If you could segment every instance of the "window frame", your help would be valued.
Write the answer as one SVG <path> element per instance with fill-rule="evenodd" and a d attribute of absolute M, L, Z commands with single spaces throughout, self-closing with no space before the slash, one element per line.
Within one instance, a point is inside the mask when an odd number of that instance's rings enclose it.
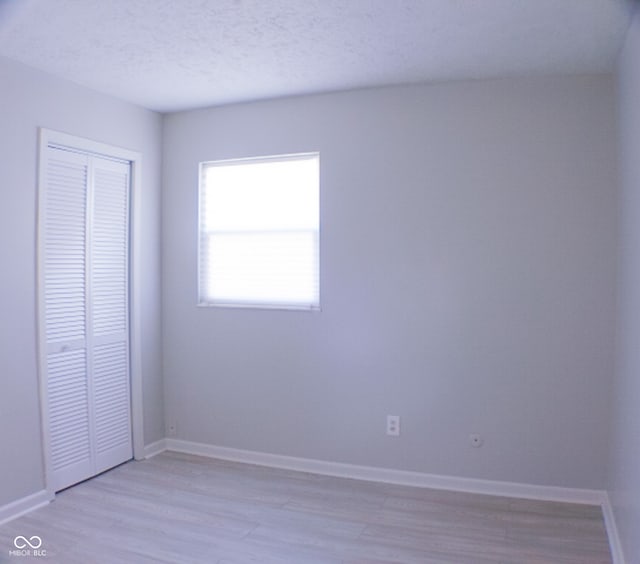
<path fill-rule="evenodd" d="M 197 250 L 197 306 L 207 308 L 274 310 L 297 311 L 321 311 L 321 299 L 320 276 L 321 269 L 320 250 L 321 243 L 320 176 L 320 151 L 310 151 L 308 152 L 232 158 L 201 161 L 198 167 L 198 205 L 197 234 L 198 239 Z M 203 260 L 203 240 L 210 232 L 204 230 L 204 200 L 203 195 L 206 187 L 205 176 L 207 168 L 211 166 L 223 166 L 227 164 L 257 163 L 274 161 L 280 162 L 315 159 L 318 167 L 317 178 L 318 187 L 317 194 L 318 218 L 317 229 L 314 233 L 316 249 L 315 257 L 316 261 L 317 301 L 310 303 L 301 303 L 281 301 L 264 302 L 221 301 L 216 301 L 206 297 L 206 291 L 203 287 L 204 277 L 201 270 L 205 266 Z M 252 233 L 248 229 L 246 233 Z"/>

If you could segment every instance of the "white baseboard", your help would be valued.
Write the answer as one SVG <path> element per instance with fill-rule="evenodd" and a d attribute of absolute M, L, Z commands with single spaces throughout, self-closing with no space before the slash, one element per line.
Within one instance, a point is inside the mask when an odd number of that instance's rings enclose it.
<path fill-rule="evenodd" d="M 51 494 L 45 490 L 41 490 L 33 494 L 24 497 L 2 506 L 0 506 L 0 526 L 25 514 L 48 504 L 54 498 Z"/>
<path fill-rule="evenodd" d="M 166 439 L 161 439 L 150 444 L 149 445 L 145 445 L 144 450 L 144 458 L 147 459 L 157 455 L 167 450 L 166 443 Z"/>
<path fill-rule="evenodd" d="M 617 527 L 612 505 L 608 494 L 605 492 L 605 499 L 602 505 L 603 516 L 611 550 L 613 564 L 625 564 L 626 562 L 620 538 Z"/>
<path fill-rule="evenodd" d="M 256 452 L 168 438 L 164 441 L 167 450 L 245 463 L 347 478 L 428 488 L 548 501 L 555 501 L 595 505 L 602 505 L 606 498 L 605 492 L 598 490 L 568 488 L 448 476 L 324 461 L 319 460 Z"/>

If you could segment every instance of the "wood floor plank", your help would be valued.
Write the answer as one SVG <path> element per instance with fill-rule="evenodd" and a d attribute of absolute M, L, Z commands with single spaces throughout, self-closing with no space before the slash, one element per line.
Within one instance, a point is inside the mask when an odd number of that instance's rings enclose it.
<path fill-rule="evenodd" d="M 611 564 L 611 557 L 600 507 L 451 492 L 336 478 L 166 452 L 146 461 L 130 462 L 58 494 L 53 503 L 0 527 L 0 563 L 15 563 L 19 558 L 8 554 L 17 535 L 42 537 L 47 564 L 169 563 L 174 564 L 446 564 Z"/>

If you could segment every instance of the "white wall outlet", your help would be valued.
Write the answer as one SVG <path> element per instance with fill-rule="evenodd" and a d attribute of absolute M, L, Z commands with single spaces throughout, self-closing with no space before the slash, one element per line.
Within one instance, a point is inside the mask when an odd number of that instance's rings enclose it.
<path fill-rule="evenodd" d="M 168 431 L 168 436 L 173 437 L 175 437 L 177 434 L 177 423 L 175 422 L 173 422 L 169 424 Z"/>
<path fill-rule="evenodd" d="M 483 445 L 484 441 L 483 437 L 479 434 L 473 433 L 469 435 L 469 442 L 472 447 L 477 448 L 481 447 Z"/>
<path fill-rule="evenodd" d="M 400 416 L 394 415 L 388 415 L 387 418 L 386 434 L 389 436 L 400 436 Z"/>

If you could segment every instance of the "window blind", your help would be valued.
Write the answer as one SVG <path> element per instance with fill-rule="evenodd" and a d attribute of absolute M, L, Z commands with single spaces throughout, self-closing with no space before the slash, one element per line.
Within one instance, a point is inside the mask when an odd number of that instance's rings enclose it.
<path fill-rule="evenodd" d="M 201 163 L 200 173 L 199 303 L 203 305 L 319 309 L 319 155 L 315 153 Z"/>

